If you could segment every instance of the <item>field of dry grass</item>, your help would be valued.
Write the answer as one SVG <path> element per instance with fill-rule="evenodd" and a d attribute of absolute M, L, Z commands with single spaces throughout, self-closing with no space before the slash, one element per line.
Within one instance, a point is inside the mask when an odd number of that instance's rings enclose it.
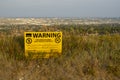
<path fill-rule="evenodd" d="M 120 32 L 119 34 L 120 29 L 119 27 L 115 27 L 118 29 L 110 29 L 111 31 L 111 34 L 108 27 L 108 31 L 102 32 L 105 31 L 101 29 L 101 31 L 98 29 L 92 29 L 95 27 L 90 27 L 89 30 L 77 27 L 57 27 L 40 27 L 40 29 L 37 28 L 39 27 L 36 27 L 38 31 L 54 31 L 59 30 L 63 32 L 63 47 L 62 55 L 56 58 L 42 59 L 28 59 L 24 57 L 24 40 L 22 32 L 25 31 L 30 31 L 27 25 L 27 29 L 22 31 L 22 29 L 17 29 L 17 31 L 21 35 L 11 35 L 15 33 L 14 32 L 12 28 L 7 34 L 5 30 L 1 31 L 0 36 L 0 80 L 119 80 L 120 78 Z M 32 30 L 35 31 L 36 29 Z M 112 33 L 112 32 L 114 32 L 116 33 Z"/>

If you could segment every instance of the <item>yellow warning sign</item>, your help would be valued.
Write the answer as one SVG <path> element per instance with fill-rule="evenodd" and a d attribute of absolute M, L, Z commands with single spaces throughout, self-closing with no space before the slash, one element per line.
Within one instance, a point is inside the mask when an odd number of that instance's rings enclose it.
<path fill-rule="evenodd" d="M 34 58 L 39 57 L 43 58 L 47 58 L 53 56 L 60 55 L 62 51 L 62 32 L 25 32 L 24 35 L 25 50 L 25 56 L 28 57 L 28 56 Z"/>

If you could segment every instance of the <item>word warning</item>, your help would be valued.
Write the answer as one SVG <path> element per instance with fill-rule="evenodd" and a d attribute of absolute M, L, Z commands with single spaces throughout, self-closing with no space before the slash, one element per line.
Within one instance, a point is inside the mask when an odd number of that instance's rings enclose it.
<path fill-rule="evenodd" d="M 43 58 L 48 58 L 52 56 L 56 56 L 61 54 L 62 52 L 62 32 L 25 32 L 24 35 L 25 52 L 25 56 L 28 57 L 36 58 L 36 57 L 40 58 L 38 57 Z"/>

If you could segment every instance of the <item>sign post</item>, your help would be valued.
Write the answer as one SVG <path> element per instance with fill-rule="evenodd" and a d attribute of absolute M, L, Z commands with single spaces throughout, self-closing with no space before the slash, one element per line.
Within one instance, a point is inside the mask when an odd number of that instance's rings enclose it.
<path fill-rule="evenodd" d="M 41 58 L 48 58 L 53 56 L 53 57 L 57 55 L 60 55 L 62 52 L 62 32 L 25 32 L 24 35 L 25 52 L 25 56 L 27 57 L 38 58 L 36 57 Z"/>

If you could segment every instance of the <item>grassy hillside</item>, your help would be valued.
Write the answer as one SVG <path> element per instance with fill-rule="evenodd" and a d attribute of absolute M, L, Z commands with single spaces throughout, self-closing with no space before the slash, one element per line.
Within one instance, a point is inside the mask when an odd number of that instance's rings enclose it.
<path fill-rule="evenodd" d="M 120 29 L 120 25 L 116 24 L 109 24 L 105 25 L 71 25 L 67 26 L 63 25 L 59 26 L 48 26 L 20 25 L 12 25 L 0 26 L 1 27 L 6 29 L 1 29 L 0 34 L 0 80 L 119 80 L 120 78 Z M 23 32 L 26 31 L 58 31 L 58 30 L 63 32 L 63 48 L 62 55 L 56 58 L 42 59 L 31 59 L 25 58 L 24 53 L 24 41 Z"/>

